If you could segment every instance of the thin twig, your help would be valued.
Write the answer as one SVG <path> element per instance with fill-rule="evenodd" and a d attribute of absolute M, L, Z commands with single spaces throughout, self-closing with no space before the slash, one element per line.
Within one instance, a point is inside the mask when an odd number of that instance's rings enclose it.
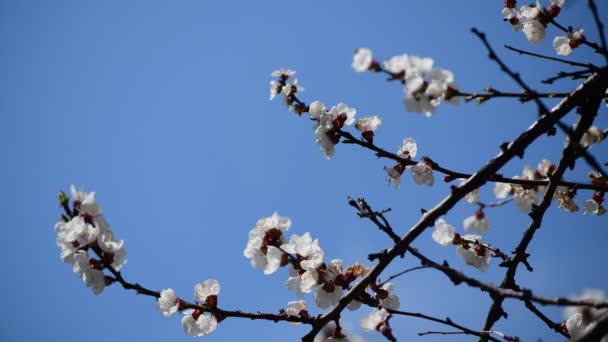
<path fill-rule="evenodd" d="M 453 327 L 462 331 L 463 334 L 476 336 L 480 337 L 485 336 L 491 341 L 500 342 L 500 340 L 492 336 L 491 337 L 489 332 L 485 332 L 473 330 L 460 325 L 454 322 L 448 317 L 445 319 L 441 319 L 423 314 L 414 312 L 410 312 L 397 310 L 386 310 L 394 315 L 399 315 L 406 316 L 415 317 L 439 323 Z"/>
<path fill-rule="evenodd" d="M 602 22 L 599 17 L 599 13 L 596 5 L 594 1 L 593 0 L 589 0 L 588 5 L 593 15 L 600 39 L 601 46 L 604 51 L 608 51 L 607 46 L 606 39 L 604 31 L 604 26 Z M 608 54 L 604 54 L 607 64 L 608 62 Z"/>
<path fill-rule="evenodd" d="M 543 59 L 551 60 L 573 66 L 583 67 L 588 69 L 594 71 L 598 70 L 600 68 L 590 63 L 583 63 L 571 61 L 564 59 L 545 55 L 531 52 L 513 47 L 509 45 L 503 45 L 507 49 L 516 52 L 520 54 L 527 55 Z"/>
<path fill-rule="evenodd" d="M 547 84 L 551 84 L 558 80 L 569 77 L 573 80 L 582 79 L 589 77 L 592 72 L 587 69 L 583 69 L 585 70 L 581 70 L 570 72 L 568 72 L 560 71 L 556 76 L 548 78 L 544 80 L 541 80 L 541 83 Z"/>

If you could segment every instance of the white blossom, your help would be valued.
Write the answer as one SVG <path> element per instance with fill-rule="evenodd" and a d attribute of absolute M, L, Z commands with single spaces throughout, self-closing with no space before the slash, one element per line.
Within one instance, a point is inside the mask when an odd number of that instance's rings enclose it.
<path fill-rule="evenodd" d="M 484 271 L 488 268 L 490 260 L 490 253 L 484 248 L 475 244 L 468 244 L 468 248 L 464 248 L 461 243 L 457 247 L 457 255 L 464 259 L 465 263 L 474 267 L 480 270 L 480 271 Z M 482 237 L 478 235 L 464 235 L 463 238 L 470 241 L 476 241 L 480 244 L 483 243 Z"/>
<path fill-rule="evenodd" d="M 606 308 L 597 309 L 592 307 L 580 306 L 568 306 L 564 308 L 564 317 L 568 318 L 575 314 L 579 313 L 583 313 L 588 316 L 591 321 L 595 320 L 608 313 L 608 309 Z M 573 300 L 597 302 L 600 303 L 608 301 L 608 297 L 604 291 L 599 289 L 584 289 L 582 293 L 569 296 L 569 299 Z"/>
<path fill-rule="evenodd" d="M 301 236 L 294 234 L 290 237 L 289 243 L 281 245 L 281 249 L 289 254 L 298 255 L 304 259 L 299 263 L 304 270 L 314 270 L 322 264 L 324 260 L 324 252 L 319 245 L 318 239 L 312 240 L 311 234 L 307 232 Z"/>
<path fill-rule="evenodd" d="M 355 125 L 355 129 L 356 129 L 361 132 L 371 131 L 372 132 L 376 130 L 381 124 L 381 119 L 377 116 L 369 116 L 371 117 L 366 117 L 358 119 Z"/>
<path fill-rule="evenodd" d="M 196 285 L 194 289 L 195 291 L 195 296 L 198 300 L 202 302 L 207 301 L 208 296 L 217 296 L 220 291 L 220 285 L 218 281 L 214 279 L 208 279 L 203 282 Z"/>
<path fill-rule="evenodd" d="M 403 140 L 403 142 L 402 147 L 398 150 L 397 155 L 405 159 L 409 159 L 414 158 L 417 154 L 417 146 L 416 142 L 414 138 L 408 137 Z"/>
<path fill-rule="evenodd" d="M 269 100 L 272 101 L 281 90 L 282 89 L 282 85 L 278 82 L 275 80 L 271 80 L 270 83 L 270 91 Z"/>
<path fill-rule="evenodd" d="M 538 1 L 535 6 L 523 6 L 520 10 L 520 22 L 522 26 L 522 30 L 529 42 L 533 44 L 537 44 L 544 40 L 546 34 L 545 29 L 545 25 L 538 19 L 541 14 L 542 7 Z"/>
<path fill-rule="evenodd" d="M 432 186 L 434 183 L 434 177 L 432 172 L 432 168 L 423 162 L 419 162 L 418 164 L 414 165 L 411 169 L 412 174 L 415 183 L 419 185 L 423 184 L 425 185 Z"/>
<path fill-rule="evenodd" d="M 440 218 L 435 221 L 435 229 L 432 234 L 432 237 L 434 241 L 443 246 L 448 246 L 452 244 L 455 236 L 455 228 L 447 223 L 443 218 Z"/>
<path fill-rule="evenodd" d="M 568 55 L 572 52 L 574 48 L 578 47 L 584 40 L 585 38 L 583 34 L 584 30 L 582 28 L 574 31 L 568 32 L 567 36 L 556 36 L 553 41 L 553 45 L 555 50 L 558 55 Z"/>
<path fill-rule="evenodd" d="M 331 285 L 331 286 L 320 286 L 314 296 L 317 306 L 322 309 L 327 309 L 330 305 L 332 306 L 337 304 L 339 300 L 342 296 L 343 290 L 340 286 Z"/>
<path fill-rule="evenodd" d="M 600 216 L 605 214 L 606 212 L 605 208 L 599 202 L 592 198 L 583 202 L 584 214 L 590 213 L 596 215 Z"/>
<path fill-rule="evenodd" d="M 406 167 L 401 164 L 397 164 L 397 165 L 391 168 L 384 166 L 384 170 L 385 170 L 388 176 L 388 182 L 394 184 L 396 188 L 399 188 L 401 184 L 401 177 Z"/>
<path fill-rule="evenodd" d="M 397 310 L 400 306 L 400 301 L 398 295 L 394 294 L 395 286 L 395 284 L 391 283 L 386 283 L 381 286 L 381 289 L 387 292 L 388 294 L 385 298 L 381 298 L 380 300 L 382 307 L 386 308 L 387 309 L 392 309 Z"/>
<path fill-rule="evenodd" d="M 326 114 L 328 110 L 321 101 L 313 101 L 309 106 L 309 113 L 311 118 L 316 120 L 317 119 L 322 115 Z"/>
<path fill-rule="evenodd" d="M 90 287 L 94 294 L 97 295 L 103 291 L 105 287 L 105 275 L 101 270 L 95 269 L 91 266 L 90 258 L 86 252 L 83 251 L 79 251 L 73 255 L 73 262 L 72 266 L 73 272 L 78 274 L 81 278 L 87 287 Z"/>
<path fill-rule="evenodd" d="M 95 192 L 84 192 L 82 188 L 79 192 L 73 184 L 70 187 L 70 195 L 74 205 L 80 212 L 87 214 L 94 217 L 101 214 L 101 208 L 99 204 L 95 200 Z"/>
<path fill-rule="evenodd" d="M 592 126 L 584 133 L 580 141 L 580 146 L 584 148 L 586 148 L 594 144 L 601 142 L 604 138 L 604 134 L 602 130 L 595 126 Z"/>
<path fill-rule="evenodd" d="M 249 239 L 246 247 L 243 253 L 250 261 L 253 268 L 264 268 L 265 274 L 269 274 L 275 271 L 278 267 L 276 264 L 277 247 L 285 242 L 282 233 L 288 230 L 291 226 L 291 222 L 289 218 L 280 216 L 276 211 L 272 216 L 263 218 L 258 221 L 253 229 L 249 233 Z M 268 252 L 270 252 L 270 264 L 268 258 Z"/>
<path fill-rule="evenodd" d="M 490 227 L 490 223 L 485 217 L 484 212 L 478 211 L 473 215 L 464 219 L 463 224 L 464 228 L 466 232 L 474 231 L 478 233 L 478 234 L 482 234 L 486 232 Z"/>
<path fill-rule="evenodd" d="M 163 315 L 167 317 L 173 314 L 178 311 L 179 307 L 179 302 L 175 290 L 169 288 L 161 291 L 160 296 L 157 301 L 157 308 L 161 313 Z"/>
<path fill-rule="evenodd" d="M 370 331 L 376 330 L 378 326 L 386 321 L 389 316 L 388 312 L 384 307 L 379 309 L 375 309 L 367 316 L 361 320 L 360 325 L 362 329 Z"/>
<path fill-rule="evenodd" d="M 182 319 L 182 326 L 185 332 L 189 336 L 201 336 L 206 335 L 212 332 L 216 329 L 217 325 L 217 320 L 214 316 L 210 315 L 205 315 L 195 310 L 192 309 L 184 311 Z"/>
<path fill-rule="evenodd" d="M 288 304 L 286 312 L 288 315 L 296 316 L 300 316 L 302 314 L 307 315 L 308 313 L 307 303 L 305 301 L 301 300 L 299 301 L 292 301 L 288 302 Z"/>
<path fill-rule="evenodd" d="M 373 60 L 372 51 L 367 48 L 358 48 L 355 52 L 353 59 L 352 68 L 357 72 L 363 72 L 368 70 L 372 64 Z"/>
<path fill-rule="evenodd" d="M 271 73 L 271 76 L 275 77 L 286 78 L 287 78 L 295 74 L 296 72 L 296 71 L 289 69 L 285 68 L 281 68 L 277 70 L 276 70 Z"/>
<path fill-rule="evenodd" d="M 80 246 L 85 246 L 96 240 L 98 234 L 98 230 L 90 224 L 85 222 L 84 218 L 80 216 L 77 216 L 66 222 L 61 221 L 55 224 L 55 231 L 57 235 L 57 242 L 58 246 L 68 244 L 72 245 L 75 241 Z"/>
<path fill-rule="evenodd" d="M 503 199 L 510 195 L 513 190 L 511 184 L 507 183 L 496 183 L 493 191 L 495 196 L 499 199 Z"/>

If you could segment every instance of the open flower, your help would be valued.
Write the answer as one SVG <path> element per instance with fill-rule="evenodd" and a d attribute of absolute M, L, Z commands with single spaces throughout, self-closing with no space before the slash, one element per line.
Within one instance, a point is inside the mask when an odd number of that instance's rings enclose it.
<path fill-rule="evenodd" d="M 434 177 L 432 172 L 432 168 L 425 163 L 421 162 L 411 168 L 412 175 L 415 183 L 419 185 L 423 184 L 425 185 L 432 186 L 434 183 Z"/>
<path fill-rule="evenodd" d="M 482 246 L 483 240 L 481 236 L 477 235 L 466 235 L 462 237 L 466 240 L 479 242 L 472 244 L 465 243 L 457 245 L 457 255 L 464 259 L 465 263 L 474 267 L 480 270 L 480 271 L 484 271 L 488 268 L 490 260 L 490 254 L 486 248 Z"/>
<path fill-rule="evenodd" d="M 375 309 L 367 316 L 361 320 L 360 325 L 362 329 L 370 331 L 377 330 L 381 325 L 381 324 L 385 323 L 389 316 L 388 312 L 384 307 L 379 309 Z"/>
<path fill-rule="evenodd" d="M 163 315 L 167 317 L 170 316 L 179 310 L 180 302 L 176 295 L 175 290 L 171 289 L 166 289 L 161 292 L 160 296 L 157 301 L 157 308 L 161 313 Z"/>
<path fill-rule="evenodd" d="M 357 72 L 363 72 L 369 70 L 372 64 L 373 60 L 372 51 L 367 48 L 358 48 L 355 52 L 353 59 L 352 68 Z"/>
<path fill-rule="evenodd" d="M 433 240 L 443 246 L 448 246 L 452 244 L 454 240 L 455 235 L 456 235 L 454 226 L 448 224 L 443 218 L 440 218 L 435 221 L 435 230 L 432 234 Z"/>
<path fill-rule="evenodd" d="M 479 210 L 472 216 L 466 218 L 463 222 L 464 229 L 468 232 L 473 231 L 477 232 L 479 234 L 483 234 L 488 230 L 490 226 L 490 222 L 486 219 L 483 211 Z"/>
<path fill-rule="evenodd" d="M 198 300 L 202 302 L 207 302 L 208 305 L 213 306 L 217 306 L 217 296 L 220 291 L 220 285 L 218 281 L 214 279 L 209 279 L 200 284 L 195 285 L 195 295 Z"/>
<path fill-rule="evenodd" d="M 264 274 L 271 274 L 275 272 L 280 265 L 280 260 L 282 253 L 277 247 L 283 244 L 285 240 L 282 234 L 290 228 L 291 222 L 289 218 L 280 216 L 276 211 L 272 216 L 263 218 L 258 221 L 253 229 L 249 233 L 249 239 L 246 247 L 243 253 L 250 261 L 252 267 L 259 268 L 264 268 Z"/>
<path fill-rule="evenodd" d="M 184 311 L 184 315 L 182 318 L 182 326 L 185 332 L 189 336 L 201 336 L 206 335 L 212 332 L 216 329 L 217 325 L 217 320 L 214 316 L 210 315 L 206 315 L 197 310 L 189 310 Z"/>

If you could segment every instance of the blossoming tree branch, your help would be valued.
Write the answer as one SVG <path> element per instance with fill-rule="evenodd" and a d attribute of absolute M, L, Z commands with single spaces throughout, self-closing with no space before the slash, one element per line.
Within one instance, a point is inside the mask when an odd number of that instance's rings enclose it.
<path fill-rule="evenodd" d="M 516 331 L 497 331 L 493 326 L 507 315 L 502 305 L 505 300 L 518 301 L 559 338 L 568 338 L 574 341 L 608 341 L 608 299 L 601 290 L 589 290 L 576 297 L 548 297 L 517 282 L 517 270 L 533 271 L 529 248 L 548 208 L 554 205 L 570 213 L 596 215 L 599 221 L 606 211 L 602 203 L 608 188 L 608 176 L 601 161 L 593 153 L 593 145 L 602 143 L 608 131 L 593 124 L 603 100 L 608 102 L 608 51 L 600 15 L 593 0 L 588 2 L 598 34 L 598 42 L 590 40 L 585 30 L 562 25 L 558 18 L 565 0 L 557 0 L 518 7 L 516 0 L 505 0 L 502 15 L 505 22 L 535 45 L 544 42 L 549 31 L 558 31 L 552 42 L 556 57 L 508 46 L 514 52 L 559 63 L 568 69 L 542 82 L 549 84 L 568 78 L 582 81 L 569 92 L 538 91 L 532 88 L 500 58 L 484 33 L 472 28 L 493 62 L 524 91 L 518 92 L 487 88 L 482 92 L 466 91 L 459 88 L 451 71 L 435 66 L 433 59 L 403 54 L 379 61 L 367 47 L 355 50 L 352 66 L 355 72 L 369 72 L 388 76 L 388 80 L 403 87 L 405 110 L 431 117 L 445 103 L 474 102 L 479 104 L 499 98 L 536 103 L 538 119 L 519 135 L 497 147 L 497 155 L 472 174 L 428 157 L 421 157 L 415 137 L 404 137 L 401 145 L 395 152 L 375 143 L 374 137 L 381 132 L 382 119 L 376 115 L 356 118 L 357 109 L 344 103 L 328 106 L 319 100 L 308 101 L 300 95 L 304 91 L 293 70 L 283 69 L 272 72 L 270 100 L 280 96 L 288 109 L 300 116 L 307 116 L 313 124 L 314 137 L 326 159 L 333 158 L 341 143 L 366 150 L 379 158 L 379 167 L 384 169 L 388 181 L 398 188 L 408 172 L 416 185 L 435 186 L 437 176 L 451 185 L 444 199 L 428 210 L 404 233 L 389 218 L 390 209 L 375 210 L 366 199 L 348 197 L 346 203 L 354 208 L 353 214 L 367 221 L 391 242 L 383 251 L 369 251 L 367 263 L 346 264 L 340 259 L 328 259 L 320 241 L 310 232 L 296 232 L 288 236 L 292 223 L 290 219 L 276 213 L 258 220 L 249 233 L 243 253 L 252 266 L 269 275 L 286 268 L 285 285 L 295 297 L 285 299 L 285 307 L 266 312 L 227 309 L 221 305 L 220 282 L 214 279 L 204 280 L 193 286 L 193 294 L 179 294 L 171 288 L 156 290 L 129 281 L 123 272 L 127 259 L 124 241 L 116 237 L 93 193 L 71 187 L 69 193 L 61 192 L 58 198 L 63 211 L 55 227 L 61 257 L 96 295 L 112 284 L 155 298 L 157 310 L 165 317 L 180 313 L 183 330 L 189 337 L 210 334 L 226 319 L 242 318 L 309 325 L 310 329 L 301 341 L 359 341 L 363 339 L 342 327 L 341 318 L 344 310 L 366 310 L 370 313 L 360 322 L 361 329 L 380 334 L 390 341 L 397 341 L 394 331 L 399 329 L 399 317 L 406 316 L 436 322 L 438 331 L 419 332 L 419 336 L 464 334 L 483 341 L 519 341 Z M 493 300 L 482 326 L 466 328 L 455 320 L 435 317 L 423 313 L 404 311 L 393 279 L 421 269 L 432 269 L 446 276 L 446 281 L 479 289 Z M 494 207 L 512 205 L 529 215 L 529 224 L 517 246 L 501 246 L 500 241 L 488 241 L 482 236 L 492 225 L 486 213 Z M 523 158 L 526 150 L 542 135 L 553 136 L 559 128 L 567 136 L 559 161 L 539 160 L 536 167 L 526 166 L 520 175 L 509 177 L 499 172 L 513 158 Z M 441 246 L 455 249 L 455 255 L 476 270 L 460 270 L 451 266 L 452 260 L 433 260 L 411 244 L 418 238 L 432 239 Z M 475 207 L 474 214 L 464 219 L 461 229 L 450 223 L 449 211 L 462 199 Z M 564 56 L 576 56 L 577 49 L 591 49 L 605 59 L 605 65 L 571 61 Z M 478 280 L 474 275 L 491 267 L 503 267 L 506 273 L 500 285 Z M 392 275 L 384 270 L 399 257 L 416 259 L 421 264 Z M 568 318 L 561 321 L 542 312 L 541 305 L 563 306 Z M 588 179 L 567 179 L 566 170 L 576 167 L 588 167 Z M 494 200 L 482 200 L 479 189 L 484 186 L 493 186 Z M 314 316 L 309 313 L 309 302 L 323 310 L 323 314 Z M 576 122 L 572 127 L 561 120 L 568 115 L 576 116 Z M 551 109 L 544 103 L 546 99 L 560 100 Z"/>

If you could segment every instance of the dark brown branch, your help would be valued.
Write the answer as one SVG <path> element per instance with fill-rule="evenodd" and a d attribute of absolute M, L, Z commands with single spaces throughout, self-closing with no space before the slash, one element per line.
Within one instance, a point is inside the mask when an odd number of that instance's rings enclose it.
<path fill-rule="evenodd" d="M 600 68 L 590 63 L 582 63 L 571 61 L 565 59 L 544 55 L 531 52 L 513 47 L 509 45 L 504 45 L 505 48 L 523 55 L 527 55 L 543 59 L 545 59 L 562 63 L 573 66 L 587 68 L 588 70 L 595 71 Z"/>
<path fill-rule="evenodd" d="M 409 166 L 418 164 L 420 162 L 412 159 L 405 159 L 400 157 L 396 154 L 387 151 L 373 144 L 362 139 L 357 139 L 350 133 L 346 131 L 337 131 L 343 139 L 343 143 L 354 144 L 364 147 L 375 152 L 376 157 L 394 160 L 398 163 Z M 539 186 L 545 186 L 549 184 L 549 181 L 508 178 L 496 173 L 488 179 L 488 182 L 515 184 L 523 185 L 532 187 Z M 442 167 L 437 163 L 433 161 L 430 166 L 433 170 L 448 175 L 450 180 L 457 179 L 466 179 L 472 176 L 472 174 L 455 171 Z M 604 186 L 600 186 L 588 183 L 582 183 L 566 181 L 559 181 L 559 185 L 570 188 L 583 189 L 608 192 L 608 187 Z"/>
<path fill-rule="evenodd" d="M 433 225 L 435 220 L 446 213 L 468 193 L 482 186 L 508 162 L 516 156 L 521 155 L 528 146 L 540 136 L 551 130 L 555 123 L 573 109 L 575 105 L 584 99 L 590 91 L 608 83 L 608 72 L 604 71 L 593 75 L 567 97 L 554 107 L 552 111 L 538 119 L 534 124 L 513 141 L 507 145 L 497 156 L 489 161 L 477 172 L 461 185 L 453 188 L 452 193 L 449 195 L 434 208 L 427 212 L 403 237 L 396 245 L 380 258 L 378 264 L 340 299 L 337 305 L 324 315 L 313 325 L 313 329 L 301 339 L 305 342 L 312 341 L 322 327 L 330 321 L 339 319 L 341 312 L 355 296 L 364 291 L 367 286 L 376 280 L 381 273 L 392 261 L 396 257 L 404 253 L 412 242 L 429 227 Z"/>
<path fill-rule="evenodd" d="M 418 336 L 433 335 L 457 335 L 470 334 L 465 332 L 459 331 L 455 332 L 433 331 L 429 331 L 422 333 L 418 333 Z M 506 341 L 511 342 L 517 342 L 521 340 L 517 337 L 511 337 L 497 331 L 490 331 L 486 332 L 482 331 L 478 331 L 479 333 L 494 334 L 495 334 L 501 337 Z"/>
<path fill-rule="evenodd" d="M 239 310 L 233 311 L 210 307 L 204 304 L 199 304 L 186 301 L 183 301 L 183 309 L 196 309 L 202 312 L 207 312 L 215 314 L 225 318 L 230 317 L 241 318 L 245 318 L 253 320 L 267 320 L 275 322 L 283 321 L 308 324 L 312 325 L 318 320 L 314 317 L 293 316 L 282 313 L 278 314 L 257 312 L 252 313 Z M 110 264 L 104 263 L 105 268 L 109 270 L 112 274 L 115 280 L 121 284 L 124 289 L 129 290 L 134 290 L 138 294 L 142 294 L 156 298 L 160 298 L 160 292 L 151 290 L 144 287 L 137 283 L 133 284 L 126 281 L 120 272 L 113 268 Z M 94 248 L 93 249 L 97 255 L 101 257 L 100 253 Z"/>
<path fill-rule="evenodd" d="M 483 332 L 470 329 L 460 325 L 452 321 L 449 317 L 445 319 L 441 319 L 423 314 L 414 312 L 410 312 L 397 310 L 386 310 L 394 315 L 399 315 L 419 318 L 443 324 L 461 330 L 463 334 L 476 336 L 480 337 L 485 336 L 491 341 L 500 342 L 500 340 L 492 336 L 491 337 L 489 332 Z M 419 333 L 419 337 L 426 333 Z"/>
<path fill-rule="evenodd" d="M 458 91 L 452 96 L 463 96 L 465 101 L 477 100 L 478 104 L 494 98 L 517 98 L 521 103 L 526 102 L 531 100 L 535 97 L 544 98 L 561 98 L 566 97 L 569 93 L 539 93 L 531 94 L 524 92 L 517 93 L 511 92 L 502 92 L 497 90 L 490 88 L 484 93 L 473 93 Z"/>
<path fill-rule="evenodd" d="M 599 17 L 599 13 L 596 5 L 594 1 L 593 0 L 589 0 L 588 5 L 592 13 L 598 32 L 600 39 L 601 47 L 604 51 L 608 51 L 607 46 L 606 39 L 604 31 L 604 26 L 602 22 Z M 608 54 L 604 54 L 607 64 L 608 62 Z"/>
<path fill-rule="evenodd" d="M 563 151 L 562 156 L 557 168 L 551 176 L 552 180 L 560 179 L 568 168 L 580 154 L 580 147 L 579 142 L 582 136 L 592 124 L 603 96 L 603 91 L 607 82 L 603 81 L 599 87 L 589 89 L 586 97 L 578 101 L 580 117 L 571 136 L 568 144 Z M 528 257 L 526 250 L 534 236 L 535 232 L 541 227 L 542 221 L 544 214 L 552 202 L 553 195 L 558 185 L 551 181 L 545 192 L 542 201 L 538 206 L 534 207 L 530 215 L 532 219 L 515 251 L 501 286 L 503 288 L 518 290 L 518 287 L 515 282 L 515 275 L 519 263 L 523 263 Z M 490 330 L 495 323 L 501 318 L 504 311 L 501 306 L 503 298 L 495 298 L 487 316 L 484 330 Z"/>
<path fill-rule="evenodd" d="M 572 72 L 566 72 L 560 71 L 556 76 L 548 78 L 544 80 L 541 80 L 541 83 L 547 84 L 551 84 L 558 80 L 565 78 L 571 78 L 572 80 L 583 79 L 589 77 L 592 72 L 587 69 L 583 69 L 585 70 L 580 70 Z"/>

